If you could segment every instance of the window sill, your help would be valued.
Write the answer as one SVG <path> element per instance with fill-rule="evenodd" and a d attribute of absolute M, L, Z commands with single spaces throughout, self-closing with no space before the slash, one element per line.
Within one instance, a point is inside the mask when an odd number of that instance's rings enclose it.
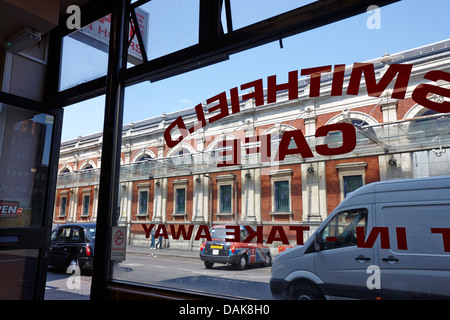
<path fill-rule="evenodd" d="M 294 215 L 294 212 L 286 211 L 281 211 L 277 212 L 270 212 L 270 215 L 276 216 L 287 215 Z"/>
<path fill-rule="evenodd" d="M 230 212 L 224 213 L 225 212 L 220 213 L 222 212 L 216 212 L 215 215 L 218 216 L 234 216 L 234 213 Z"/>
<path fill-rule="evenodd" d="M 182 217 L 187 216 L 187 213 L 172 213 L 172 216 L 175 217 Z"/>

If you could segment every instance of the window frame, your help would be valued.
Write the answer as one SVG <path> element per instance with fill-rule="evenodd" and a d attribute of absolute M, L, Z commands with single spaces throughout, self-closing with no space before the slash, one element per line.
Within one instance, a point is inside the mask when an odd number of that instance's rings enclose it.
<path fill-rule="evenodd" d="M 343 176 L 343 181 L 344 193 L 344 197 L 347 197 L 347 195 L 354 191 L 362 186 L 363 186 L 363 180 L 362 175 L 347 175 Z M 350 191 L 348 191 L 347 183 L 346 182 L 348 178 L 356 178 L 354 177 L 359 177 L 360 179 L 361 185 L 355 189 Z"/>
<path fill-rule="evenodd" d="M 231 174 L 224 174 L 216 177 L 216 196 L 217 194 L 216 200 L 217 198 L 216 205 L 216 215 L 219 216 L 234 216 L 236 210 L 235 207 L 235 176 Z M 231 208 L 230 212 L 225 212 L 221 211 L 221 201 L 222 203 L 221 188 L 223 186 L 231 186 Z"/>
<path fill-rule="evenodd" d="M 91 193 L 91 189 L 87 189 L 89 190 L 84 190 L 83 189 L 81 198 L 82 200 L 81 212 L 80 216 L 83 217 L 89 217 L 90 213 Z M 88 202 L 86 207 L 86 205 L 86 198 L 88 198 Z"/>
<path fill-rule="evenodd" d="M 342 242 L 342 236 L 350 227 L 354 228 L 354 232 L 356 232 L 356 226 L 361 227 L 360 222 L 364 220 L 364 229 L 365 235 L 367 229 L 369 218 L 369 212 L 368 208 L 362 207 L 360 208 L 344 209 L 335 214 L 321 229 L 315 239 L 319 239 L 320 250 L 323 251 L 345 248 L 357 245 L 356 240 L 356 234 L 354 240 L 356 242 L 349 244 Z M 353 213 L 359 213 L 351 222 L 346 225 L 339 222 L 339 217 L 344 214 L 350 214 Z M 325 230 L 333 224 L 335 224 L 333 227 L 335 233 L 328 232 L 328 235 L 324 237 Z M 356 220 L 361 214 L 363 215 L 363 219 Z M 340 232 L 338 231 L 341 226 L 345 229 Z M 328 237 L 336 239 L 327 241 Z M 355 220 L 357 222 L 355 225 Z"/>
<path fill-rule="evenodd" d="M 232 184 L 222 184 L 218 186 L 219 192 L 219 197 L 218 201 L 219 213 L 233 213 L 233 199 Z M 229 210 L 225 210 L 224 207 L 225 201 L 223 191 L 225 188 L 229 188 L 229 202 Z"/>
<path fill-rule="evenodd" d="M 187 179 L 180 179 L 173 181 L 173 205 L 172 216 L 175 217 L 186 217 L 187 215 L 188 208 L 187 208 L 188 186 L 189 180 Z M 177 201 L 178 197 L 178 190 L 181 190 L 184 189 L 184 212 L 178 212 L 178 205 Z"/>
<path fill-rule="evenodd" d="M 292 208 L 292 179 L 293 169 L 281 169 L 269 173 L 271 180 L 271 210 L 270 215 L 293 215 Z M 287 181 L 289 190 L 289 211 L 277 211 L 276 206 L 276 182 L 281 182 L 283 181 Z"/>
<path fill-rule="evenodd" d="M 138 189 L 138 202 L 137 215 L 140 216 L 144 216 L 148 215 L 148 190 L 142 189 Z M 146 207 L 144 211 L 143 209 L 143 203 L 142 203 L 145 198 L 145 205 Z M 145 194 L 145 196 L 142 195 Z"/>
<path fill-rule="evenodd" d="M 274 193 L 275 208 L 274 206 L 275 212 L 284 212 L 291 211 L 290 208 L 290 204 L 291 200 L 290 197 L 290 185 L 289 180 L 280 180 L 278 181 L 274 181 L 274 189 L 275 195 Z M 282 205 L 284 206 L 279 205 L 282 200 L 286 201 L 286 199 L 280 199 L 280 195 L 283 190 L 280 190 L 280 186 L 283 186 L 283 188 L 287 187 L 288 191 L 287 197 L 287 208 L 284 208 L 285 204 Z"/>
<path fill-rule="evenodd" d="M 186 188 L 181 188 L 181 187 L 175 189 L 175 214 L 186 214 Z M 181 204 L 179 202 L 180 197 L 183 200 Z M 180 196 L 179 191 L 181 194 L 181 190 L 183 193 L 181 197 Z M 182 209 L 182 210 L 179 209 L 183 208 Z"/>
<path fill-rule="evenodd" d="M 61 191 L 60 195 L 59 212 L 58 217 L 66 217 L 67 215 L 67 209 L 68 201 L 67 191 L 63 193 Z M 63 204 L 63 199 L 65 203 L 64 202 L 64 207 Z"/>
<path fill-rule="evenodd" d="M 362 183 L 361 187 L 362 185 L 363 187 L 366 183 L 366 176 L 365 172 L 367 167 L 367 163 L 360 161 L 362 162 L 341 163 L 337 165 L 336 166 L 339 172 L 340 199 L 342 201 L 344 200 L 345 196 L 345 190 L 344 177 L 348 176 L 352 176 L 361 175 Z"/>

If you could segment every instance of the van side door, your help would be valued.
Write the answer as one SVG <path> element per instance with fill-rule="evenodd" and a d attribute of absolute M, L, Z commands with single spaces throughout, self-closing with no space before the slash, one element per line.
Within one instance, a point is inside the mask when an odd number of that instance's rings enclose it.
<path fill-rule="evenodd" d="M 389 248 L 379 248 L 379 261 L 383 299 L 450 299 L 450 252 L 445 252 L 443 229 L 450 229 L 450 203 L 426 201 L 428 202 L 384 204 L 376 205 L 378 225 L 389 229 Z"/>
<path fill-rule="evenodd" d="M 371 248 L 363 248 L 357 247 L 357 242 L 356 227 L 364 227 L 366 231 L 372 225 L 371 220 L 372 219 L 371 210 L 372 206 L 357 208 L 343 209 L 338 212 L 318 231 L 316 241 L 320 247 L 320 251 L 315 252 L 315 258 L 316 274 L 323 280 L 325 289 L 328 295 L 332 296 L 363 299 L 373 299 L 378 292 L 368 288 L 367 283 L 368 277 L 367 270 L 374 262 L 374 250 Z"/>

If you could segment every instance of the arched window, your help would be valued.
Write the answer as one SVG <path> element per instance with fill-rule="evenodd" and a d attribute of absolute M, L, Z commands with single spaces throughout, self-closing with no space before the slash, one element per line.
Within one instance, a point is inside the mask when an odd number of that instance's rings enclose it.
<path fill-rule="evenodd" d="M 192 155 L 191 151 L 184 147 L 180 147 L 182 148 L 173 151 L 170 155 L 172 162 L 175 166 L 178 166 L 183 164 L 187 165 L 192 163 Z"/>
<path fill-rule="evenodd" d="M 177 151 L 176 155 L 182 156 L 186 154 L 190 154 L 189 150 L 188 150 L 185 148 L 181 148 L 181 149 Z"/>
<path fill-rule="evenodd" d="M 65 168 L 61 170 L 60 174 L 63 174 L 70 173 L 70 172 L 69 168 L 65 167 Z"/>
<path fill-rule="evenodd" d="M 153 157 L 147 154 L 143 154 L 143 155 L 139 157 L 136 161 L 137 162 L 144 162 L 153 160 Z"/>

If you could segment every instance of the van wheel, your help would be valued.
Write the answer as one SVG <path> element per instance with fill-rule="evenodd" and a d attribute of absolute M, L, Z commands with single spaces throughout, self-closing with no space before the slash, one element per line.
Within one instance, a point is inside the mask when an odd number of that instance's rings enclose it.
<path fill-rule="evenodd" d="M 294 294 L 294 299 L 301 300 L 321 300 L 325 299 L 321 291 L 316 285 L 309 283 L 308 283 L 303 282 L 298 284 L 294 287 L 293 296 Z"/>
<path fill-rule="evenodd" d="M 214 265 L 214 263 L 208 261 L 204 261 L 204 264 L 207 269 L 212 269 Z"/>

